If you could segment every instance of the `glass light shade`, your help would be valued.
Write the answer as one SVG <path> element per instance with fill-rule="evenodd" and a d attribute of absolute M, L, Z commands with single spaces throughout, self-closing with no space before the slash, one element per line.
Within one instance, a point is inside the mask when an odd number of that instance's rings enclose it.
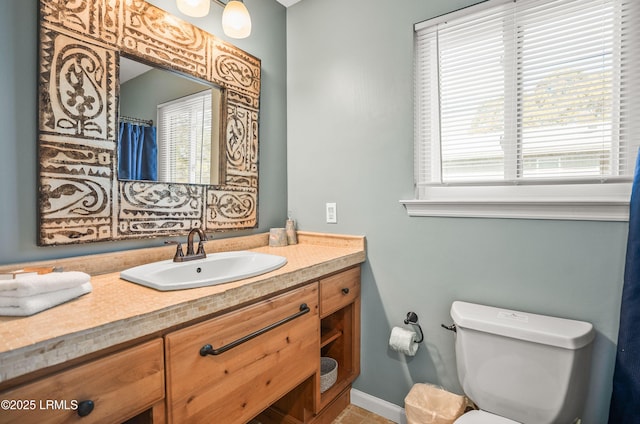
<path fill-rule="evenodd" d="M 177 7 L 180 12 L 188 16 L 195 17 L 202 17 L 206 16 L 209 12 L 211 0 L 176 0 Z"/>
<path fill-rule="evenodd" d="M 246 7 L 241 0 L 230 0 L 225 7 L 222 16 L 222 25 L 224 33 L 229 37 L 238 39 L 247 37 L 250 35 L 252 26 L 250 15 Z"/>

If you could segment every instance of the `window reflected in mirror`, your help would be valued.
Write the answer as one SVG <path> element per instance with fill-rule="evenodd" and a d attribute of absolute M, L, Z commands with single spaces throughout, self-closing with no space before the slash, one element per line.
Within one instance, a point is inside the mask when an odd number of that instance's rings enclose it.
<path fill-rule="evenodd" d="M 220 141 L 219 132 L 222 92 L 220 88 L 173 71 L 153 67 L 121 56 L 120 67 L 120 89 L 118 155 L 118 180 L 148 180 L 164 182 L 213 185 L 219 183 Z"/>

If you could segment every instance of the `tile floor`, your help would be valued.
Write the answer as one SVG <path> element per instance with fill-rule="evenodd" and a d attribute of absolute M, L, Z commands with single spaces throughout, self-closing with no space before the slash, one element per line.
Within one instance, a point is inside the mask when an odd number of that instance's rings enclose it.
<path fill-rule="evenodd" d="M 333 422 L 332 424 L 393 424 L 393 421 L 391 421 L 354 405 L 350 404 Z"/>

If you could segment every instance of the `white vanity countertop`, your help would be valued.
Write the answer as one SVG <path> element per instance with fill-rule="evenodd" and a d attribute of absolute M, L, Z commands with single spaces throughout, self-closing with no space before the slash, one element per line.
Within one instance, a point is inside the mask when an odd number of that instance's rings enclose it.
<path fill-rule="evenodd" d="M 91 273 L 92 293 L 29 317 L 0 317 L 0 383 L 33 372 L 168 329 L 221 311 L 228 310 L 272 294 L 364 262 L 366 258 L 364 237 L 298 232 L 298 245 L 282 247 L 270 247 L 266 245 L 268 235 L 262 235 L 220 240 L 206 245 L 208 251 L 232 250 L 253 250 L 287 257 L 287 264 L 280 269 L 255 277 L 210 287 L 164 292 L 159 291 L 122 280 L 114 269 L 125 269 L 139 263 L 164 259 L 171 248 L 154 248 L 22 265 L 63 265 L 67 271 L 79 270 Z M 157 258 L 149 259 L 154 255 L 164 255 Z"/>

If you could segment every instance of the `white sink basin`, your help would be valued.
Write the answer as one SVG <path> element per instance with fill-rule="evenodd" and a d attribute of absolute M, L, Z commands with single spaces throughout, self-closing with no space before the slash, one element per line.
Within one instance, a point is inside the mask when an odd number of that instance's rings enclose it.
<path fill-rule="evenodd" d="M 211 253 L 206 258 L 183 262 L 175 262 L 171 259 L 147 264 L 130 268 L 121 272 L 120 277 L 125 280 L 163 291 L 175 290 L 209 286 L 230 282 L 255 276 L 275 270 L 285 265 L 287 261 L 286 257 L 262 253 L 246 251 Z"/>

